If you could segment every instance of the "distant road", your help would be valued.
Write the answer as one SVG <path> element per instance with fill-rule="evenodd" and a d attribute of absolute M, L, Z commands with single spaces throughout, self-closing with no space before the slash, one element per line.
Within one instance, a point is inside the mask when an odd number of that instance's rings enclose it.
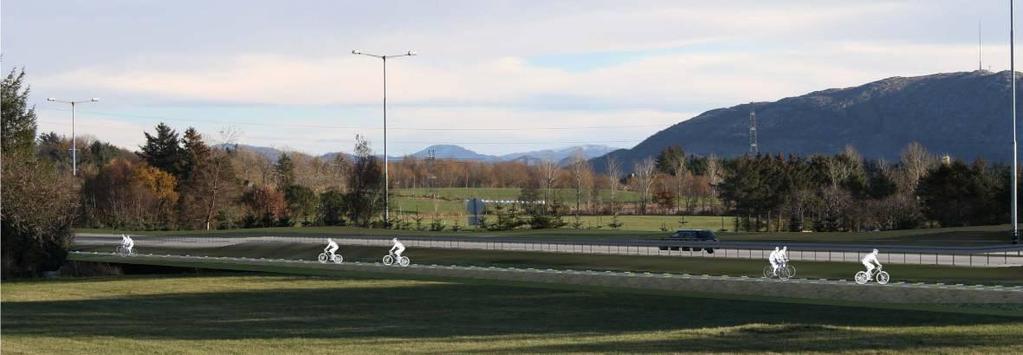
<path fill-rule="evenodd" d="M 460 249 L 465 250 L 595 254 L 608 255 L 640 255 L 674 257 L 748 259 L 764 259 L 779 244 L 759 242 L 687 243 L 650 240 L 544 240 L 517 238 L 490 238 L 478 240 L 461 238 L 401 237 L 401 241 L 409 248 Z M 1016 245 L 977 247 L 932 247 L 884 245 L 878 247 L 881 251 L 879 258 L 883 264 L 912 264 L 989 267 L 1023 266 L 1023 247 Z M 166 248 L 218 248 L 275 243 L 293 243 L 315 245 L 323 245 L 327 239 L 320 237 L 294 236 L 170 236 L 163 235 L 135 237 L 136 246 L 143 248 L 147 246 Z M 794 261 L 840 262 L 857 262 L 873 248 L 865 245 L 817 243 L 787 243 L 789 258 Z M 81 233 L 76 235 L 73 245 L 78 247 L 117 246 L 120 240 L 120 235 Z M 391 247 L 391 238 L 383 236 L 333 237 L 341 245 Z M 674 250 L 660 250 L 665 246 L 684 248 L 713 248 L 714 252 Z"/>

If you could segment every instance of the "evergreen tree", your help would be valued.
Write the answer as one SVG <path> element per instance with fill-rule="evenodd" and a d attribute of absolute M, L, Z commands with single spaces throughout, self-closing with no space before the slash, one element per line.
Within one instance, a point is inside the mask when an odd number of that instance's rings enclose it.
<path fill-rule="evenodd" d="M 34 107 L 28 107 L 27 101 L 30 90 L 28 87 L 22 89 L 25 73 L 23 68 L 18 75 L 13 68 L 3 81 L 0 90 L 0 108 L 2 119 L 2 125 L 0 141 L 2 151 L 6 153 L 15 151 L 22 152 L 31 152 L 34 147 L 37 126 Z"/>
<path fill-rule="evenodd" d="M 182 155 L 181 170 L 182 178 L 186 181 L 194 180 L 200 169 L 203 169 L 210 159 L 211 151 L 204 141 L 202 136 L 194 127 L 189 127 L 185 132 L 181 140 L 183 148 Z"/>
<path fill-rule="evenodd" d="M 656 169 L 661 173 L 674 176 L 683 172 L 678 171 L 680 166 L 686 166 L 686 158 L 685 153 L 682 148 L 676 145 L 673 145 L 662 150 L 655 159 Z"/>
<path fill-rule="evenodd" d="M 146 144 L 140 147 L 141 151 L 137 153 L 140 158 L 146 161 L 149 165 L 170 173 L 180 180 L 183 176 L 185 171 L 183 166 L 184 158 L 184 153 L 179 144 L 180 142 L 178 133 L 162 122 L 156 126 L 156 136 L 151 135 L 145 131 Z"/>
<path fill-rule="evenodd" d="M 294 170 L 294 162 L 290 156 L 286 153 L 282 153 L 278 159 L 274 166 L 274 171 L 278 188 L 282 190 L 286 189 L 293 184 L 295 179 Z"/>

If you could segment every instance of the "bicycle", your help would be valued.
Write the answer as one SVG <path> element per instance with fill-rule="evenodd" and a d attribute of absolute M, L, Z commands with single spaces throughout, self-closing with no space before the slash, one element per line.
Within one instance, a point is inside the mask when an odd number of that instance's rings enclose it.
<path fill-rule="evenodd" d="M 777 276 L 779 279 L 786 280 L 795 276 L 796 271 L 795 267 L 787 263 L 778 269 L 778 274 L 776 275 L 774 274 L 772 266 L 768 265 L 763 268 L 763 278 L 771 278 Z"/>
<path fill-rule="evenodd" d="M 120 256 L 124 257 L 132 255 L 133 253 L 132 251 L 126 248 L 122 245 L 123 246 L 117 246 L 115 249 L 115 253 Z"/>
<path fill-rule="evenodd" d="M 389 266 L 395 264 L 395 255 L 392 253 L 387 254 L 389 255 L 384 256 L 382 260 L 384 264 Z M 398 260 L 397 264 L 403 267 L 407 267 L 410 263 L 410 259 L 406 256 L 401 256 L 400 260 Z"/>
<path fill-rule="evenodd" d="M 333 254 L 333 258 L 334 259 L 330 260 L 331 259 L 329 254 L 325 252 L 322 252 L 318 255 L 317 260 L 321 263 L 326 263 L 329 261 L 331 261 L 336 264 L 341 264 L 343 261 L 343 257 L 339 254 L 335 253 Z"/>
<path fill-rule="evenodd" d="M 862 285 L 868 283 L 871 279 L 875 279 L 878 284 L 884 285 L 888 283 L 890 279 L 890 274 L 882 270 L 882 266 L 877 266 L 879 267 L 875 268 L 871 275 L 864 271 L 860 271 L 855 274 L 855 282 Z"/>

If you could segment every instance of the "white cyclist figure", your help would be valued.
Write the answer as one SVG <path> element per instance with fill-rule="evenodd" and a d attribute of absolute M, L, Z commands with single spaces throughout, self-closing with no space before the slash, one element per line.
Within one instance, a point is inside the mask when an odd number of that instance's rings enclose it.
<path fill-rule="evenodd" d="M 335 260 L 336 256 L 335 252 L 339 249 L 339 245 L 331 238 L 328 238 L 327 242 L 327 246 L 325 247 L 324 252 L 329 256 L 329 260 Z"/>
<path fill-rule="evenodd" d="M 402 244 L 396 237 L 392 239 L 393 245 L 389 252 L 395 256 L 395 261 L 400 261 L 402 256 L 401 255 L 406 248 L 404 244 Z"/>
<path fill-rule="evenodd" d="M 776 246 L 774 250 L 769 254 L 768 259 L 769 263 L 771 264 L 773 276 L 777 276 L 777 271 L 782 265 L 780 257 L 782 252 L 781 252 L 780 248 Z"/>
<path fill-rule="evenodd" d="M 129 236 L 125 234 L 122 234 L 122 239 L 121 244 L 124 254 L 128 255 L 132 254 L 132 250 L 134 245 L 134 243 L 133 239 Z"/>
<path fill-rule="evenodd" d="M 868 279 L 873 276 L 873 270 L 878 267 L 882 266 L 878 259 L 878 255 L 879 253 L 878 249 L 873 249 L 872 252 L 863 257 L 862 263 L 866 268 L 867 275 Z"/>
<path fill-rule="evenodd" d="M 780 264 L 779 269 L 780 267 L 784 267 L 786 266 L 789 259 L 787 255 L 787 246 L 783 246 L 779 252 L 778 257 L 779 262 L 780 260 Z"/>

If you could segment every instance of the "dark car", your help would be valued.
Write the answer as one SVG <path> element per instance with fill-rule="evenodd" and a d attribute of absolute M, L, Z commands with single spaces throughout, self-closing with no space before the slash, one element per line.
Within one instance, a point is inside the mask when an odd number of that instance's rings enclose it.
<path fill-rule="evenodd" d="M 669 241 L 687 243 L 691 242 L 698 243 L 715 243 L 719 241 L 716 236 L 711 230 L 689 229 L 676 230 L 671 236 L 663 239 Z M 674 246 L 660 246 L 659 250 L 668 250 L 699 251 L 706 250 L 709 254 L 714 252 L 713 248 Z"/>

